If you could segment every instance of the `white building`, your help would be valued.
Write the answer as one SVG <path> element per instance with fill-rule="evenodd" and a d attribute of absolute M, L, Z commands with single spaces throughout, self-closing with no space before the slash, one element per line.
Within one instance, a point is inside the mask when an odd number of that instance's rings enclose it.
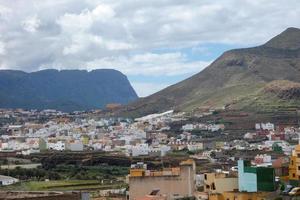
<path fill-rule="evenodd" d="M 8 176 L 0 175 L 0 185 L 10 185 L 18 182 L 19 180 L 15 178 Z"/>
<path fill-rule="evenodd" d="M 134 146 L 132 146 L 131 151 L 132 152 L 132 156 L 141 156 L 148 155 L 149 153 L 149 148 L 148 144 L 138 144 Z"/>
<path fill-rule="evenodd" d="M 204 186 L 204 174 L 196 174 L 195 180 L 196 182 L 196 186 L 199 187 Z"/>
<path fill-rule="evenodd" d="M 84 146 L 82 142 L 78 140 L 77 141 L 68 143 L 66 147 L 68 150 L 73 151 L 83 151 Z"/>
<path fill-rule="evenodd" d="M 215 132 L 221 129 L 219 125 L 215 124 L 210 125 L 208 126 L 208 130 L 213 131 L 211 132 Z"/>
<path fill-rule="evenodd" d="M 186 131 L 190 131 L 194 129 L 194 125 L 192 124 L 187 124 L 182 126 L 182 130 Z"/>
<path fill-rule="evenodd" d="M 166 145 L 159 145 L 155 147 L 149 147 L 149 148 L 148 154 L 155 153 L 153 154 L 158 154 L 162 157 L 166 155 L 171 149 L 171 147 Z"/>
<path fill-rule="evenodd" d="M 255 129 L 258 130 L 262 129 L 261 128 L 261 127 L 260 123 L 256 123 L 255 125 Z"/>
<path fill-rule="evenodd" d="M 244 135 L 244 139 L 251 139 L 255 138 L 256 134 L 257 133 L 251 133 L 249 132 Z"/>
<path fill-rule="evenodd" d="M 58 141 L 54 143 L 48 143 L 48 149 L 53 150 L 61 151 L 65 150 L 65 143 L 61 141 Z"/>
<path fill-rule="evenodd" d="M 261 128 L 264 130 L 269 130 L 270 131 L 275 129 L 274 126 L 274 124 L 269 122 L 265 124 L 263 123 L 261 123 Z"/>
<path fill-rule="evenodd" d="M 195 144 L 188 144 L 187 147 L 189 151 L 194 151 L 203 150 L 203 143 L 197 143 Z"/>

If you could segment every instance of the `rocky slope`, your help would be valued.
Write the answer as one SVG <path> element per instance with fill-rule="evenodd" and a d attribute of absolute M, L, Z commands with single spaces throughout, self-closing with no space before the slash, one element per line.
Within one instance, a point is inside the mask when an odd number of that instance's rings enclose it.
<path fill-rule="evenodd" d="M 272 94 L 281 99 L 287 100 L 291 99 L 296 100 L 296 99 L 300 99 L 300 83 L 284 80 L 276 80 L 278 81 L 273 81 L 267 84 L 264 89 L 263 92 Z"/>

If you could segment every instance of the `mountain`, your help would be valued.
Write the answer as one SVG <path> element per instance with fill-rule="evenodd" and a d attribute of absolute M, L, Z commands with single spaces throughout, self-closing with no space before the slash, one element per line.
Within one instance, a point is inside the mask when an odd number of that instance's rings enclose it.
<path fill-rule="evenodd" d="M 287 95 L 290 98 L 281 98 L 287 96 L 285 95 L 278 95 L 283 88 L 292 91 L 299 87 L 300 77 L 300 29 L 294 28 L 289 28 L 263 45 L 255 47 L 249 48 L 231 50 L 224 53 L 205 69 L 199 73 L 185 80 L 160 91 L 150 96 L 138 100 L 123 108 L 122 113 L 138 116 L 173 109 L 178 110 L 189 111 L 204 107 L 208 107 L 212 108 L 227 106 L 237 109 L 275 109 L 282 105 L 290 106 L 299 105 L 298 96 L 298 92 L 286 92 L 289 94 L 296 94 L 296 100 L 291 96 Z M 279 84 L 283 84 L 287 85 L 276 92 L 272 92 L 267 88 Z M 282 82 L 275 82 L 278 80 L 285 80 Z M 273 81 L 273 85 L 267 85 Z M 277 102 L 275 106 L 274 102 Z"/>
<path fill-rule="evenodd" d="M 103 108 L 106 104 L 115 103 L 125 104 L 138 98 L 137 95 L 125 75 L 118 71 L 109 69 L 104 69 L 94 70 L 89 72 L 84 70 L 61 70 L 61 71 L 49 69 L 30 73 L 22 72 L 24 71 L 4 70 L 0 70 L 0 108 L 14 108 L 37 109 L 54 109 L 66 111 L 83 110 L 98 108 Z"/>

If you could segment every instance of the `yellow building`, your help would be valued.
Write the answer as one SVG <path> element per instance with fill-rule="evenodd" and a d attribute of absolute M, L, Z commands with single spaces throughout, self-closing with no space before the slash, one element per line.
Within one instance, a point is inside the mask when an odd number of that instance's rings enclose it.
<path fill-rule="evenodd" d="M 87 145 L 89 142 L 89 137 L 86 135 L 82 135 L 81 138 L 82 143 L 85 145 Z"/>
<path fill-rule="evenodd" d="M 296 181 L 300 180 L 300 145 L 297 145 L 293 151 L 291 157 L 289 167 L 289 180 Z"/>
<path fill-rule="evenodd" d="M 214 194 L 210 194 L 209 196 L 209 200 L 251 200 L 266 200 L 267 198 L 271 193 L 267 192 L 222 192 L 224 193 Z"/>
<path fill-rule="evenodd" d="M 238 178 L 233 176 L 228 175 L 224 173 L 205 173 L 204 176 L 204 191 L 208 193 L 222 193 L 226 191 L 231 191 L 238 190 Z"/>

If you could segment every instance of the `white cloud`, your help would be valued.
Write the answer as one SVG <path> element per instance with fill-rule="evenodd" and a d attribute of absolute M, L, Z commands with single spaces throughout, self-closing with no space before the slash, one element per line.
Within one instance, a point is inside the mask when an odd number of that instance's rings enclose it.
<path fill-rule="evenodd" d="M 169 84 L 153 83 L 148 83 L 136 82 L 132 82 L 131 84 L 133 88 L 134 88 L 137 93 L 139 97 L 145 97 L 156 92 L 161 90 L 167 87 L 168 85 Z"/>
<path fill-rule="evenodd" d="M 60 26 L 62 30 L 61 36 L 65 39 L 66 43 L 63 50 L 63 55 L 66 55 L 82 53 L 89 51 L 92 46 L 96 47 L 98 49 L 110 51 L 120 50 L 124 50 L 133 49 L 134 45 L 124 41 L 120 41 L 112 39 L 106 38 L 104 39 L 101 34 L 97 34 L 91 33 L 91 29 L 97 22 L 104 23 L 114 17 L 115 13 L 112 5 L 104 4 L 98 4 L 95 8 L 91 10 L 86 8 L 78 14 L 70 13 L 66 13 L 62 16 L 56 21 Z"/>
<path fill-rule="evenodd" d="M 114 18 L 115 13 L 112 7 L 112 6 L 104 4 L 98 4 L 96 8 L 92 11 L 92 15 L 97 19 L 95 20 L 105 21 L 111 19 L 113 16 Z"/>
<path fill-rule="evenodd" d="M 210 64 L 212 62 L 200 61 L 189 61 L 184 54 L 178 52 L 173 53 L 166 53 L 158 54 L 150 53 L 140 54 L 132 56 L 127 57 L 123 56 L 117 57 L 108 57 L 97 59 L 87 63 L 87 69 L 91 70 L 101 66 L 104 68 L 114 68 L 119 70 L 126 74 L 131 75 L 136 75 L 157 76 L 161 75 L 170 76 L 195 73 L 200 71 Z"/>
<path fill-rule="evenodd" d="M 31 33 L 35 33 L 40 26 L 41 25 L 41 21 L 42 20 L 38 19 L 37 15 L 35 15 L 33 16 L 28 17 L 23 21 L 21 22 L 23 23 L 21 23 L 24 30 Z"/>
<path fill-rule="evenodd" d="M 5 55 L 6 53 L 5 45 L 4 42 L 0 41 L 0 55 Z"/>
<path fill-rule="evenodd" d="M 221 0 L 217 1 L 205 0 L 198 1 L 188 0 L 184 1 L 164 0 L 137 1 L 133 0 L 62 0 L 56 1 L 50 0 L 0 1 L 0 36 L 3 43 L 0 49 L 0 66 L 12 69 L 19 69 L 27 71 L 34 71 L 45 67 L 65 69 L 72 68 L 88 69 L 99 68 L 113 68 L 118 69 L 128 75 L 170 76 L 194 73 L 201 70 L 211 62 L 201 61 L 194 56 L 204 54 L 205 44 L 210 43 L 218 44 L 222 43 L 245 46 L 261 44 L 290 26 L 300 27 L 300 0 L 294 0 L 265 0 Z M 192 58 L 182 49 L 189 49 L 196 53 Z M 28 32 L 33 34 L 25 34 L 24 30 Z"/>
<path fill-rule="evenodd" d="M 1 22 L 0 33 L 6 33 L 1 39 L 8 45 L 10 56 L 2 57 L 0 62 L 6 62 L 10 68 L 19 67 L 24 70 L 34 70 L 43 66 L 60 65 L 65 68 L 84 67 L 87 63 L 91 63 L 97 60 L 105 60 L 112 57 L 113 60 L 134 55 L 151 53 L 158 49 L 168 49 L 173 51 L 182 48 L 193 48 L 205 43 L 226 43 L 243 46 L 260 44 L 290 26 L 300 27 L 300 0 L 290 0 L 288 4 L 282 0 L 267 1 L 267 0 L 246 1 L 230 0 L 210 1 L 212 0 L 194 1 L 155 0 L 147 1 L 123 0 L 62 0 L 58 1 L 46 0 L 41 1 L 33 0 L 25 1 L 0 1 L 0 18 Z M 36 34 L 25 35 L 20 29 L 20 23 L 26 31 Z M 42 51 L 41 47 L 49 46 Z M 32 52 L 27 52 L 29 47 Z"/>
<path fill-rule="evenodd" d="M 12 11 L 13 10 L 9 8 L 0 4 L 0 20 L 6 20 L 10 17 L 8 16 L 11 15 Z"/>
<path fill-rule="evenodd" d="M 66 13 L 57 20 L 57 22 L 60 26 L 64 32 L 64 34 L 68 33 L 72 34 L 76 34 L 77 32 L 84 31 L 88 30 L 91 26 L 93 22 L 93 19 L 91 14 L 89 10 L 85 9 L 79 14 L 74 14 Z"/>
<path fill-rule="evenodd" d="M 64 34 L 67 33 L 76 34 L 76 32 L 86 31 L 90 31 L 89 30 L 93 24 L 94 23 L 98 21 L 105 22 L 110 19 L 114 17 L 115 14 L 113 9 L 111 5 L 100 4 L 95 8 L 91 10 L 86 8 L 82 10 L 79 14 L 73 13 L 66 13 L 59 17 L 60 18 L 56 21 L 61 27 L 64 32 Z"/>

